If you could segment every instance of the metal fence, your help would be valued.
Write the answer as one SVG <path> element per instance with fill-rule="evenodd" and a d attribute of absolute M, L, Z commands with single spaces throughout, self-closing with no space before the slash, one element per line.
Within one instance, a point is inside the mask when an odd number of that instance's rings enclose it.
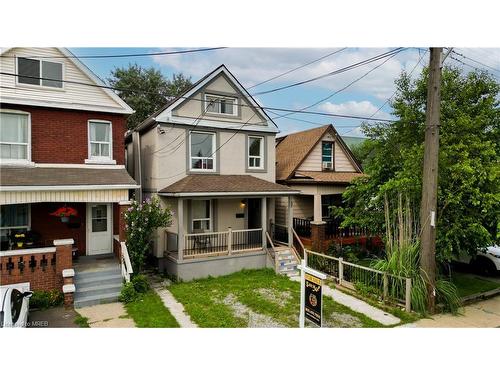
<path fill-rule="evenodd" d="M 366 294 L 373 295 L 387 302 L 392 302 L 404 306 L 407 311 L 411 311 L 411 278 L 407 278 L 393 275 L 379 270 L 344 261 L 342 258 L 338 258 L 306 250 L 305 255 L 306 265 L 310 267 L 326 274 L 338 284 L 345 288 Z"/>

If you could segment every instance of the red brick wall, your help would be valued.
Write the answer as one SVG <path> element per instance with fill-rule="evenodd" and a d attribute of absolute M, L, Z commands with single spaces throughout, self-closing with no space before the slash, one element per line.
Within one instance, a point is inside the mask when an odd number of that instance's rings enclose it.
<path fill-rule="evenodd" d="M 88 119 L 112 121 L 113 159 L 120 165 L 124 165 L 124 133 L 126 129 L 126 115 L 60 109 L 2 104 L 2 108 L 7 108 L 25 111 L 31 113 L 31 127 L 32 161 L 38 163 L 56 163 L 83 164 L 88 157 Z"/>
<path fill-rule="evenodd" d="M 62 269 L 72 268 L 72 261 L 71 246 L 57 247 L 56 252 L 44 253 L 39 253 L 27 255 L 4 256 L 0 257 L 0 285 L 4 285 L 29 282 L 31 290 L 52 290 L 54 289 L 61 290 L 63 284 Z M 29 263 L 32 258 L 36 261 L 35 267 L 31 268 Z M 47 264 L 44 268 L 41 262 L 44 257 L 47 259 Z M 24 264 L 24 269 L 20 270 L 19 263 L 21 259 Z M 13 269 L 9 270 L 8 265 L 9 261 L 14 264 Z M 52 261 L 54 254 L 56 255 L 55 264 Z"/>
<path fill-rule="evenodd" d="M 68 203 L 68 206 L 75 208 L 78 212 L 77 218 L 71 218 L 72 222 L 80 222 L 79 228 L 70 228 L 67 223 L 62 223 L 60 218 L 49 215 L 53 212 L 64 205 L 63 203 L 35 203 L 31 205 L 31 229 L 41 235 L 42 241 L 48 244 L 54 239 L 71 238 L 75 240 L 75 244 L 79 250 L 79 255 L 85 256 L 86 252 L 86 203 Z"/>

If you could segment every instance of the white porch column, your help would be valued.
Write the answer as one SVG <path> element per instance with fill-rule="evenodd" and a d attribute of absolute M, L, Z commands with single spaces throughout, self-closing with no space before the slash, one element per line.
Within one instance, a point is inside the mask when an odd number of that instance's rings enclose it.
<path fill-rule="evenodd" d="M 266 235 L 267 227 L 267 197 L 263 197 L 262 199 L 261 197 L 261 217 L 262 237 L 262 247 L 265 249 L 267 245 Z"/>
<path fill-rule="evenodd" d="M 184 218 L 183 220 L 184 212 L 184 199 L 180 198 L 178 200 L 177 216 L 178 224 L 178 260 L 182 261 L 183 259 L 184 241 Z"/>
<path fill-rule="evenodd" d="M 321 195 L 319 194 L 315 194 L 314 197 L 314 222 L 319 223 L 323 221 L 322 218 L 322 202 Z"/>
<path fill-rule="evenodd" d="M 293 234 L 292 230 L 293 226 L 293 205 L 292 196 L 288 196 L 288 200 L 287 219 L 288 239 L 288 246 L 291 247 L 293 246 Z"/>

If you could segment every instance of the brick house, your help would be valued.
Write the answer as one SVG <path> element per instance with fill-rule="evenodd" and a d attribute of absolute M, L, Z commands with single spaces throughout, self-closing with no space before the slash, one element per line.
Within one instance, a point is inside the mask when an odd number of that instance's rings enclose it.
<path fill-rule="evenodd" d="M 134 111 L 111 90 L 101 87 L 104 83 L 65 48 L 11 48 L 1 51 L 2 63 L 0 82 L 0 202 L 1 206 L 0 237 L 1 244 L 0 261 L 1 285 L 23 283 L 30 283 L 30 289 L 60 289 L 63 283 L 62 269 L 73 269 L 72 257 L 112 256 L 119 247 L 113 236 L 119 236 L 122 222 L 120 212 L 129 198 L 130 191 L 138 186 L 125 169 L 124 135 L 126 130 L 126 117 Z"/>

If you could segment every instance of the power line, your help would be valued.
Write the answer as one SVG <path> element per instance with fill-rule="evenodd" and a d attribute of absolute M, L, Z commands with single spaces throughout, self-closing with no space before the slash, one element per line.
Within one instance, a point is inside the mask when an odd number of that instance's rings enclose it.
<path fill-rule="evenodd" d="M 483 66 L 487 68 L 495 71 L 500 72 L 500 69 L 495 68 L 489 65 L 483 63 L 477 60 L 464 55 L 464 54 L 457 52 L 453 50 L 452 53 L 474 62 Z"/>
<path fill-rule="evenodd" d="M 270 93 L 294 87 L 305 84 L 328 77 L 342 73 L 359 67 L 370 63 L 387 57 L 392 54 L 400 52 L 403 48 L 399 48 L 395 49 L 358 62 L 342 68 L 305 80 L 284 86 L 265 91 L 252 94 L 255 95 L 261 95 Z"/>
<path fill-rule="evenodd" d="M 280 74 L 265 80 L 259 83 L 249 87 L 248 90 L 269 82 L 293 72 L 310 65 L 326 58 L 336 54 L 343 51 L 347 49 L 347 47 L 345 47 L 325 55 L 292 69 Z"/>
<path fill-rule="evenodd" d="M 251 105 L 240 103 L 235 105 L 257 109 L 274 110 L 283 112 L 313 114 L 331 117 L 348 118 L 378 121 L 392 121 L 390 120 L 373 118 L 371 119 L 367 117 L 341 114 L 329 113 L 314 111 L 305 111 L 283 108 L 260 106 Z M 150 91 L 139 89 L 119 89 L 115 87 L 107 85 L 103 85 L 67 80 L 47 78 L 43 78 L 43 80 L 48 81 L 62 82 L 81 85 L 108 89 L 126 92 L 135 92 L 150 93 Z M 0 75 L 3 75 L 17 77 L 41 79 L 40 77 L 27 75 L 23 75 L 6 72 L 0 72 Z M 207 103 L 211 101 L 204 99 L 200 99 L 192 97 L 178 96 L 177 99 L 181 98 L 186 99 L 199 101 Z M 7 88 L 18 90 L 20 89 L 29 90 L 28 88 L 12 87 Z M 262 124 L 262 122 L 258 123 L 253 123 L 250 125 L 258 124 Z M 238 97 L 242 97 L 240 94 Z"/>
<path fill-rule="evenodd" d="M 369 74 L 383 65 L 391 59 L 397 54 L 403 50 L 401 50 L 391 55 L 381 63 L 377 65 L 373 68 L 345 86 L 329 95 L 328 96 L 321 99 L 310 105 L 304 107 L 299 110 L 305 110 L 315 106 L 322 102 L 327 100 L 331 98 L 341 92 L 345 90 L 365 77 Z M 273 118 L 273 120 L 282 117 L 286 117 L 289 115 L 287 114 L 283 115 L 279 117 Z"/>
<path fill-rule="evenodd" d="M 185 50 L 176 51 L 158 52 L 145 53 L 125 54 L 103 55 L 87 55 L 59 56 L 43 56 L 39 55 L 25 56 L 17 56 L 24 58 L 44 58 L 48 57 L 51 59 L 64 59 L 85 58 L 89 59 L 100 58 L 111 58 L 134 57 L 156 56 L 165 55 L 172 55 L 211 51 L 225 49 L 229 47 L 213 47 L 211 48 L 204 48 Z M 15 58 L 17 55 L 1 55 L 0 58 Z"/>

